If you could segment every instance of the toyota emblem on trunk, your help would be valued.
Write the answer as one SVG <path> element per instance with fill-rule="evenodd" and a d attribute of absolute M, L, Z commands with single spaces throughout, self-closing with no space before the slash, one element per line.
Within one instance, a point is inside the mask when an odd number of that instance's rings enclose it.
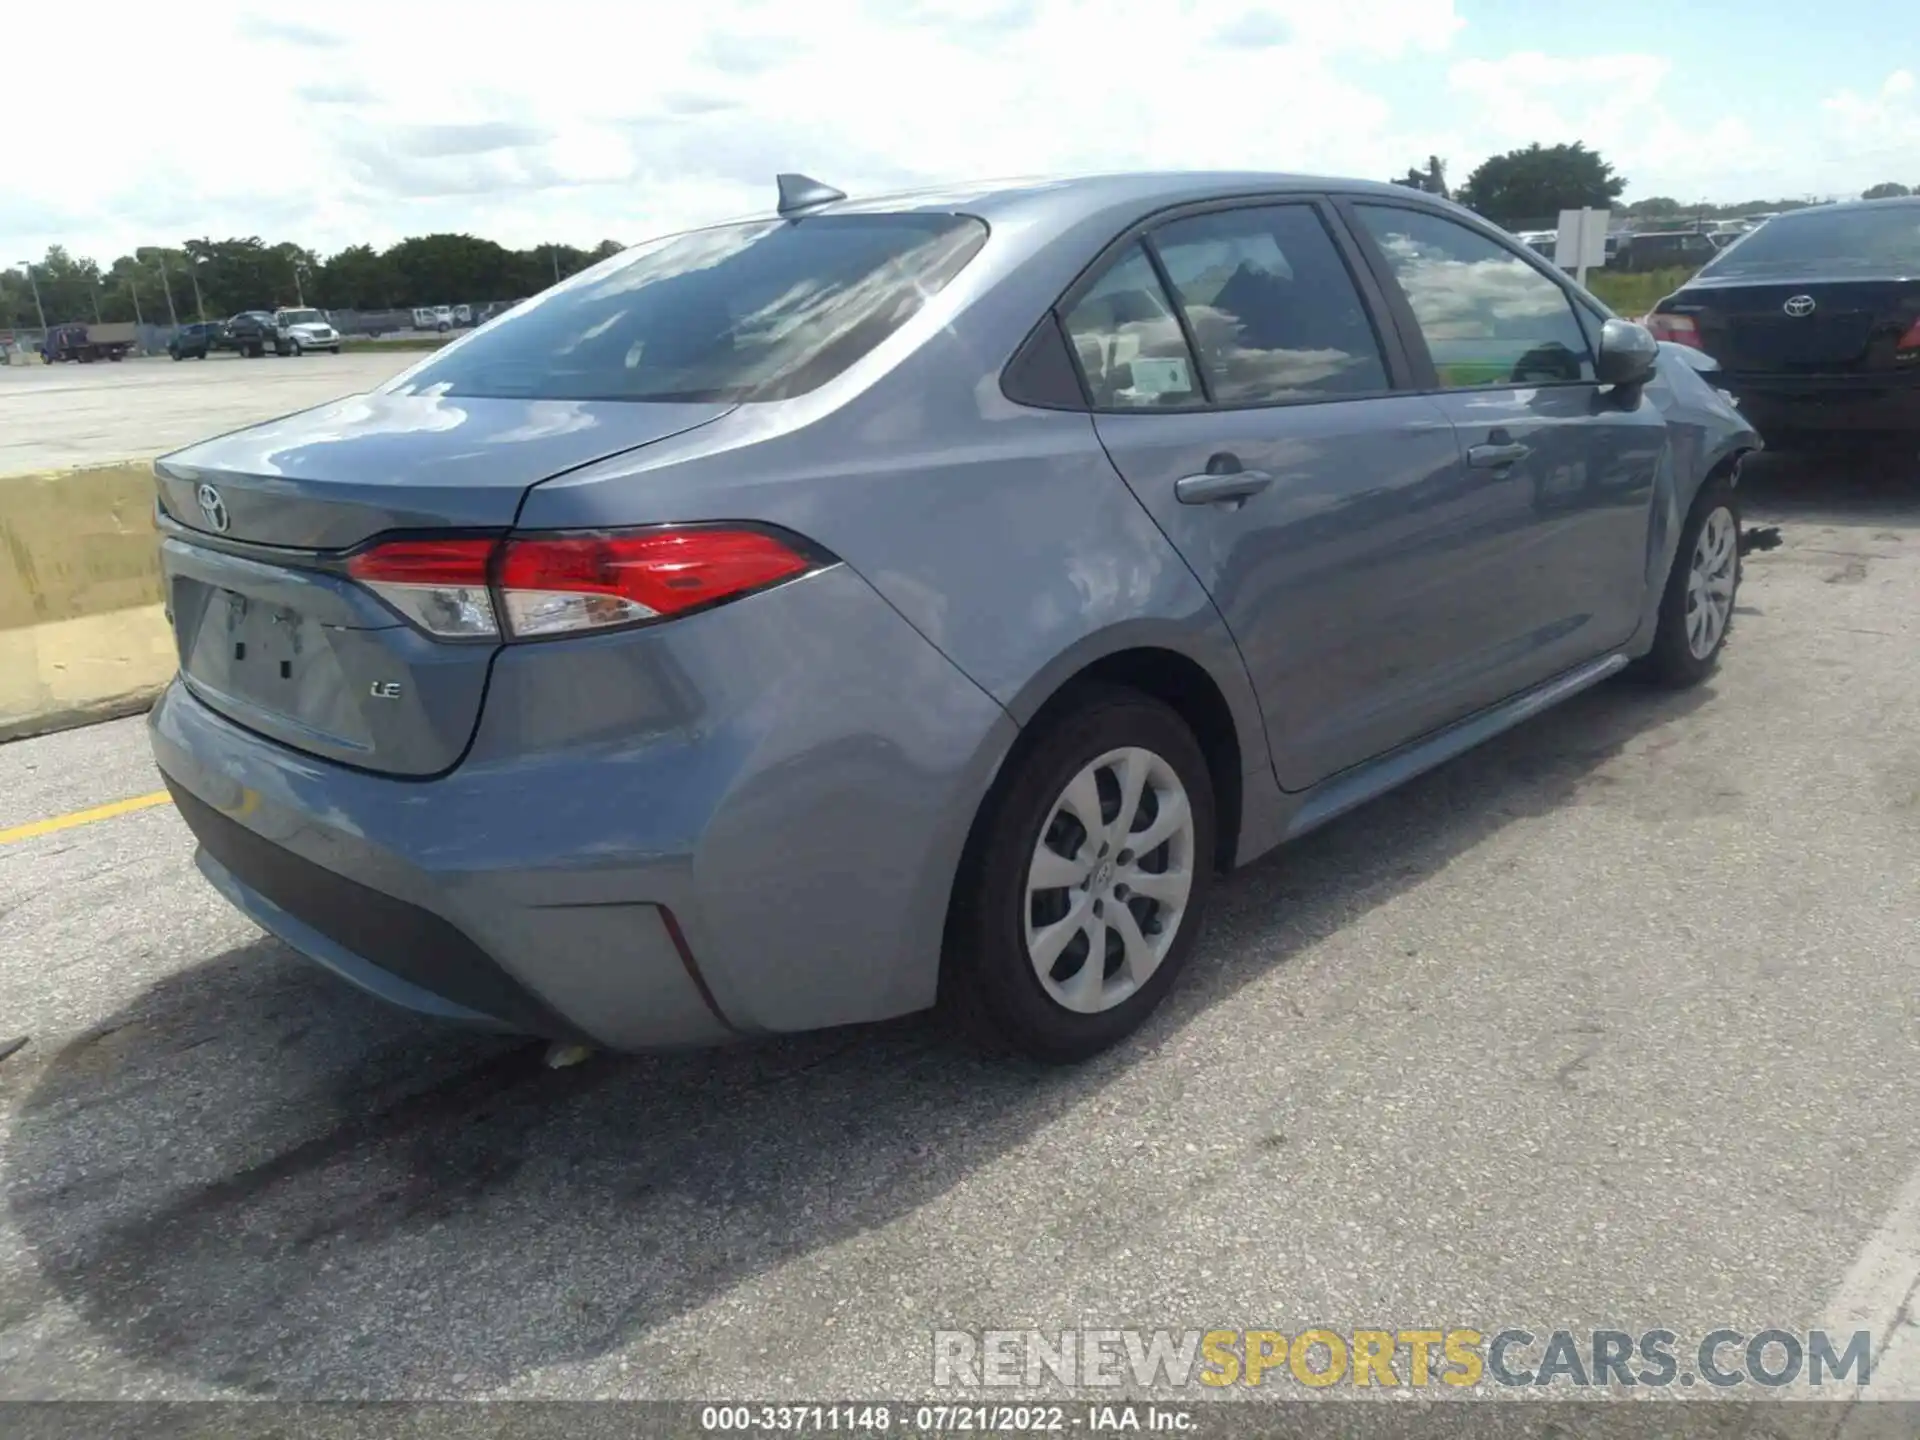
<path fill-rule="evenodd" d="M 224 533 L 229 529 L 230 519 L 227 508 L 219 492 L 212 485 L 202 484 L 197 487 L 195 498 L 210 528 L 217 533 Z"/>
<path fill-rule="evenodd" d="M 1804 317 L 1812 313 L 1817 306 L 1813 296 L 1803 294 L 1791 297 L 1785 301 L 1782 308 L 1786 315 L 1797 318 Z"/>

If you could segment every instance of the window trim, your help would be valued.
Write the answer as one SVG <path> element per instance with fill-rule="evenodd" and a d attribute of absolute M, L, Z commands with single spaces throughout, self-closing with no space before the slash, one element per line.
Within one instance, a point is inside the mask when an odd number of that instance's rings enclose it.
<path fill-rule="evenodd" d="M 1067 349 L 1081 384 L 1085 413 L 1125 415 L 1179 415 L 1234 412 L 1368 401 L 1418 392 L 1419 372 L 1388 299 L 1344 221 L 1336 215 L 1332 197 L 1315 189 L 1227 195 L 1162 207 L 1137 218 L 1103 246 L 1079 272 L 1054 303 L 1052 311 L 1069 343 Z M 1123 255 L 1135 243 L 1146 253 L 1164 294 L 1178 320 L 1204 394 L 1211 394 L 1184 310 L 1172 288 L 1151 237 L 1152 232 L 1178 220 L 1221 212 L 1277 208 L 1292 205 L 1311 207 L 1347 272 L 1376 340 L 1389 383 L 1386 389 L 1355 393 L 1320 395 L 1223 405 L 1207 400 L 1194 404 L 1145 407 L 1098 407 L 1065 324 L 1068 313 Z"/>
<path fill-rule="evenodd" d="M 1579 314 L 1584 309 L 1602 321 L 1612 316 L 1540 256 L 1469 212 L 1387 196 L 1348 192 L 1332 196 L 1333 208 L 1382 289 L 1418 379 L 1415 392 L 1424 395 L 1470 394 L 1519 389 L 1603 389 L 1597 378 L 1570 381 L 1502 382 L 1471 386 L 1442 386 L 1422 329 L 1384 252 L 1355 212 L 1361 206 L 1409 211 L 1452 222 L 1512 254 L 1561 291 L 1577 327 L 1590 346 L 1589 360 L 1597 370 L 1599 357 L 1591 333 Z"/>

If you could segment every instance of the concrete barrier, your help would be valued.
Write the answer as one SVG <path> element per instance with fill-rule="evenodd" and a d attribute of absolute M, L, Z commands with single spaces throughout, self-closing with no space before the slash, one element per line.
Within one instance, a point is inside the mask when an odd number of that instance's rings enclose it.
<path fill-rule="evenodd" d="M 0 478 L 0 741 L 145 709 L 170 679 L 176 660 L 161 601 L 150 464 L 122 463 Z"/>

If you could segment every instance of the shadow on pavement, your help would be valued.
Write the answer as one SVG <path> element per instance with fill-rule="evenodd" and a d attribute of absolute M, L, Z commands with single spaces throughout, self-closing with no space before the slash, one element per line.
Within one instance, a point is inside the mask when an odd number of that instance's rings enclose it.
<path fill-rule="evenodd" d="M 76 1309 L 101 1344 L 167 1376 L 280 1397 L 453 1395 L 501 1386 L 540 1366 L 601 1355 L 783 1263 L 912 1213 L 1068 1114 L 1168 1040 L 1313 943 L 1439 870 L 1515 817 L 1593 801 L 1618 781 L 1602 770 L 1632 740 L 1649 752 L 1711 689 L 1674 696 L 1612 683 L 1238 874 L 1217 890 L 1217 920 L 1167 1007 L 1129 1045 L 1082 1068 L 1052 1071 L 968 1053 L 923 1019 L 712 1052 L 601 1060 L 550 1072 L 527 1045 L 428 1027 L 347 990 L 265 940 L 168 977 L 100 1029 L 71 1042 L 30 1078 L 7 1143 L 6 1197 L 39 1271 L 38 1289 L 14 1292 L 0 1328 L 28 1320 L 56 1297 Z M 1274 1027 L 1305 1023 L 1298 1010 L 1276 1008 Z"/>
<path fill-rule="evenodd" d="M 1766 451 L 1743 468 L 1740 489 L 1748 518 L 1776 521 L 1804 518 L 1831 524 L 1872 524 L 1877 521 L 1912 520 L 1920 513 L 1920 442 L 1910 445 L 1866 445 L 1832 442 L 1784 451 Z"/>

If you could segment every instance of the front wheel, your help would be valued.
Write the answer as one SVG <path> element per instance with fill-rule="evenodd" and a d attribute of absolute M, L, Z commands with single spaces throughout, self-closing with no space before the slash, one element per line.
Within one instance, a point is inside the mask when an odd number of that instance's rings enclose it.
<path fill-rule="evenodd" d="M 942 976 L 942 1003 L 976 1038 L 1053 1063 L 1078 1061 L 1112 1045 L 1137 1028 L 1170 989 L 1194 946 L 1211 886 L 1215 844 L 1215 802 L 1207 763 L 1190 729 L 1172 709 L 1136 691 L 1105 687 L 1089 691 L 1011 762 L 978 820 L 956 883 Z"/>
<path fill-rule="evenodd" d="M 1739 514 L 1733 484 L 1724 473 L 1707 480 L 1687 517 L 1662 599 L 1653 646 L 1637 667 L 1645 679 L 1677 689 L 1699 683 L 1716 667 L 1731 628 L 1741 575 Z"/>
<path fill-rule="evenodd" d="M 299 357 L 304 354 L 304 350 L 302 342 L 296 340 L 291 343 L 290 352 L 294 357 Z"/>

